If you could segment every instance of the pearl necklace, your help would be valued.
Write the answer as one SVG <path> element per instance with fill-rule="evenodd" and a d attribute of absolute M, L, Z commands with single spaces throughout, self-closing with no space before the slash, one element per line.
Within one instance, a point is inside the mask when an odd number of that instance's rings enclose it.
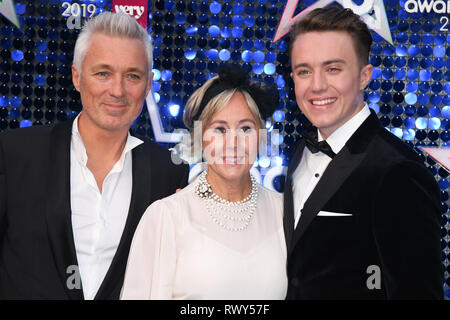
<path fill-rule="evenodd" d="M 258 190 L 256 179 L 251 174 L 252 189 L 250 194 L 242 200 L 234 202 L 223 199 L 212 191 L 211 185 L 206 181 L 207 169 L 200 174 L 198 182 L 195 188 L 196 194 L 206 201 L 206 207 L 209 215 L 214 222 L 221 227 L 229 231 L 236 232 L 243 231 L 248 228 L 250 222 L 256 209 Z M 226 221 L 230 221 L 232 225 L 226 223 Z"/>

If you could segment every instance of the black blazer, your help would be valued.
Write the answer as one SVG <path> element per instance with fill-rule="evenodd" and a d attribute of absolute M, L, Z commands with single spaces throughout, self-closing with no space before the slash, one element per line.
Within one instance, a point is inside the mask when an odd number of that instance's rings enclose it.
<path fill-rule="evenodd" d="M 73 284 L 70 278 L 74 273 L 67 267 L 78 266 L 71 222 L 70 183 L 70 149 L 72 120 L 52 126 L 43 126 L 12 130 L 0 135 L 0 299 L 83 299 L 82 289 L 69 289 L 68 282 Z M 120 242 L 109 269 L 96 295 L 96 299 L 119 299 L 130 245 L 136 227 L 143 213 L 152 202 L 174 193 L 177 188 L 186 186 L 188 177 L 188 165 L 176 165 L 172 163 L 169 151 L 148 139 L 139 137 L 145 142 L 132 150 L 132 170 L 133 188 L 128 216 Z"/>
<path fill-rule="evenodd" d="M 415 298 L 438 299 L 443 298 L 443 267 L 441 261 L 440 232 L 440 191 L 434 178 L 426 168 L 416 152 L 381 126 L 373 110 L 370 115 L 331 162 L 305 204 L 297 226 L 294 231 L 292 175 L 299 163 L 304 150 L 304 142 L 300 140 L 288 168 L 284 199 L 284 225 L 288 254 L 287 270 L 289 279 L 287 299 L 411 299 Z M 376 271 L 369 266 L 379 266 L 381 289 L 373 288 Z M 320 211 L 352 214 L 352 216 L 316 216 Z"/>

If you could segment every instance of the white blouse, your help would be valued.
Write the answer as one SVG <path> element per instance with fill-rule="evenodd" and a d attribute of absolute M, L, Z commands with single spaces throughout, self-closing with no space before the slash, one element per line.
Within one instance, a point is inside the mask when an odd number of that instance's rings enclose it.
<path fill-rule="evenodd" d="M 154 202 L 145 212 L 136 230 L 130 250 L 121 299 L 209 299 L 213 300 L 268 299 L 285 299 L 287 286 L 286 267 L 286 251 L 282 220 L 282 195 L 258 185 L 258 198 L 256 210 L 247 229 L 239 232 L 228 231 L 215 223 L 210 217 L 206 208 L 206 201 L 199 197 L 194 191 L 197 178 L 192 183 L 180 191 L 164 199 Z"/>

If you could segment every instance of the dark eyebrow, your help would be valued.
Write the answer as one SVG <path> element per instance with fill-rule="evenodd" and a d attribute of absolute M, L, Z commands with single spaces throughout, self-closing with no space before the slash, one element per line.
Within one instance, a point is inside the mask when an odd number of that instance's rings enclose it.
<path fill-rule="evenodd" d="M 334 59 L 332 60 L 328 60 L 323 62 L 322 65 L 325 66 L 336 63 L 346 64 L 346 61 L 341 59 Z M 294 70 L 301 67 L 309 67 L 311 66 L 307 63 L 300 63 L 296 65 L 295 64 Z"/>
<path fill-rule="evenodd" d="M 322 65 L 328 65 L 337 63 L 346 64 L 346 61 L 342 59 L 333 59 L 335 60 L 331 60 L 323 62 Z"/>
<path fill-rule="evenodd" d="M 309 67 L 309 64 L 305 63 L 302 63 L 298 64 L 294 66 L 294 70 L 301 67 Z"/>

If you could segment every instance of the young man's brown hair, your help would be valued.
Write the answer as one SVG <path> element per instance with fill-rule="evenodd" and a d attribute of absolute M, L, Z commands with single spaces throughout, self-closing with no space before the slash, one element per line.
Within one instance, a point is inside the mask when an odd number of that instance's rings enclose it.
<path fill-rule="evenodd" d="M 355 50 L 362 66 L 369 64 L 369 53 L 372 42 L 372 36 L 365 23 L 361 20 L 359 16 L 349 9 L 344 9 L 334 6 L 330 6 L 328 7 L 315 9 L 308 13 L 300 20 L 293 25 L 290 34 L 289 56 L 291 56 L 291 51 L 294 43 L 298 36 L 304 33 L 310 32 L 333 31 L 338 31 L 347 32 L 352 38 Z"/>

